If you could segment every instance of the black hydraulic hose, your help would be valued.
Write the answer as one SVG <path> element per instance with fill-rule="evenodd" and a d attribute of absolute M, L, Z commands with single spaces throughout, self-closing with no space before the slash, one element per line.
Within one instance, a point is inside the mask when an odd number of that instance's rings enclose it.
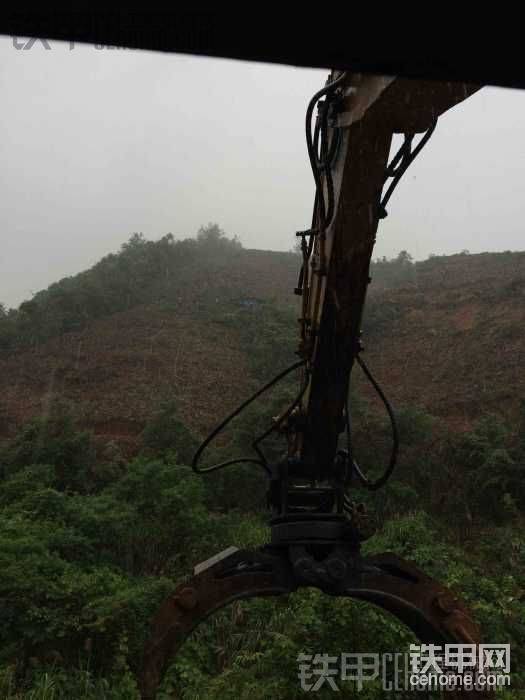
<path fill-rule="evenodd" d="M 409 135 L 405 135 L 405 141 L 392 161 L 387 168 L 385 181 L 389 177 L 393 178 L 385 194 L 380 202 L 380 215 L 382 218 L 386 216 L 386 206 L 394 191 L 405 172 L 426 144 L 432 135 L 437 125 L 437 118 L 422 137 L 413 151 L 410 151 L 411 144 L 413 139 L 413 134 Z"/>
<path fill-rule="evenodd" d="M 259 446 L 260 443 L 266 439 L 269 435 L 280 427 L 285 420 L 299 404 L 304 395 L 308 385 L 308 379 L 306 378 L 300 391 L 297 396 L 284 413 L 263 433 L 252 442 L 252 447 L 257 453 L 261 460 L 263 460 L 266 464 L 266 459 Z"/>
<path fill-rule="evenodd" d="M 338 78 L 334 80 L 314 94 L 307 107 L 305 124 L 307 147 L 308 154 L 314 178 L 316 189 L 319 195 L 318 199 L 319 213 L 322 226 L 326 220 L 325 205 L 324 198 L 322 195 L 322 185 L 320 177 L 318 155 L 315 150 L 314 144 L 317 146 L 319 135 L 319 131 L 316 127 L 314 138 L 312 138 L 312 131 L 311 127 L 313 111 L 318 100 L 325 95 L 331 92 L 341 84 L 347 75 L 343 72 Z"/>
<path fill-rule="evenodd" d="M 372 385 L 385 406 L 390 419 L 392 434 L 392 447 L 388 465 L 381 477 L 374 481 L 370 481 L 368 477 L 364 474 L 357 462 L 354 458 L 351 440 L 351 422 L 348 401 L 347 397 L 345 408 L 346 418 L 346 427 L 350 467 L 356 474 L 359 480 L 363 486 L 372 491 L 380 489 L 388 480 L 391 476 L 396 465 L 399 448 L 399 435 L 394 412 L 391 405 L 382 390 L 365 363 L 358 354 L 355 359 L 362 369 L 365 375 Z"/>
<path fill-rule="evenodd" d="M 210 473 L 231 465 L 241 463 L 252 463 L 261 466 L 270 476 L 270 470 L 264 458 L 260 459 L 248 458 L 237 458 L 220 463 L 204 468 L 199 468 L 198 463 L 203 452 L 212 440 L 237 416 L 249 405 L 265 392 L 290 373 L 305 364 L 305 360 L 301 360 L 296 362 L 280 373 L 241 404 L 218 425 L 207 437 L 198 448 L 193 458 L 191 466 L 194 472 L 200 474 Z"/>

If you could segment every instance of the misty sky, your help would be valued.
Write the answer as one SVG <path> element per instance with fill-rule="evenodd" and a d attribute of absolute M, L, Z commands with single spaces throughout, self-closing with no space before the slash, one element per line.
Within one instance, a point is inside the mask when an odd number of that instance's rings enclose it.
<path fill-rule="evenodd" d="M 30 50 L 15 50 L 11 37 L 0 37 L 0 84 L 3 107 L 0 114 L 0 301 L 12 307 L 54 281 L 87 268 L 105 254 L 117 250 L 133 231 L 154 239 L 171 231 L 177 239 L 193 235 L 202 224 L 215 221 L 230 235 L 238 235 L 244 246 L 288 251 L 295 242 L 294 231 L 309 227 L 314 189 L 304 140 L 304 114 L 309 97 L 322 85 L 328 72 L 128 50 L 112 50 L 50 41 L 50 51 L 37 41 Z M 435 135 L 402 181 L 389 205 L 389 218 L 380 224 L 376 254 L 391 256 L 406 248 L 419 260 L 431 253 L 524 249 L 523 220 L 525 213 L 525 92 L 487 88 L 440 118 Z"/>

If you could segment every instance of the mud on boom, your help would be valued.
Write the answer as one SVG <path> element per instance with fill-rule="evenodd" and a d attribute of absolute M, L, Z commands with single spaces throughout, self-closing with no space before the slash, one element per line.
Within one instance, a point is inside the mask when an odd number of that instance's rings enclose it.
<path fill-rule="evenodd" d="M 468 84 L 410 80 L 394 77 L 372 76 L 332 71 L 324 87 L 313 96 L 306 113 L 306 142 L 316 188 L 312 227 L 299 233 L 303 262 L 295 294 L 302 296 L 298 361 L 251 397 L 220 424 L 199 448 L 192 467 L 201 474 L 245 460 L 267 471 L 271 537 L 267 545 L 251 552 L 230 548 L 194 568 L 194 576 L 163 602 L 153 621 L 151 635 L 144 650 L 141 689 L 143 697 L 152 699 L 172 658 L 193 628 L 216 610 L 239 598 L 287 594 L 303 586 L 315 586 L 327 594 L 360 599 L 384 608 L 409 627 L 423 642 L 477 643 L 481 635 L 463 601 L 407 561 L 389 553 L 371 557 L 360 555 L 360 542 L 365 538 L 359 510 L 351 500 L 351 484 L 356 482 L 373 491 L 382 487 L 395 467 L 398 440 L 393 411 L 360 355 L 360 325 L 369 277 L 369 267 L 379 221 L 387 215 L 387 204 L 399 180 L 429 139 L 440 116 L 480 88 Z M 244 460 L 232 460 L 202 470 L 198 464 L 207 445 L 241 410 L 290 372 L 298 373 L 300 388 L 295 399 L 265 433 L 253 440 L 254 455 Z M 392 454 L 381 478 L 373 480 L 363 473 L 352 452 L 350 407 L 347 402 L 352 365 L 359 364 L 385 404 L 392 423 Z M 262 447 L 265 438 L 277 429 L 287 440 L 280 463 L 267 463 Z M 403 134 L 402 145 L 392 159 L 388 161 L 393 134 Z M 446 693 L 450 697 L 489 697 L 485 692 Z"/>

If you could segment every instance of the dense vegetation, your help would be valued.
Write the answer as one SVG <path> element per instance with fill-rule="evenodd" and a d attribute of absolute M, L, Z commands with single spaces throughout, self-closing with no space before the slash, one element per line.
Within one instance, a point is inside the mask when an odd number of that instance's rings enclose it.
<path fill-rule="evenodd" d="M 23 302 L 16 311 L 0 305 L 0 349 L 11 349 L 35 343 L 57 334 L 80 329 L 91 320 L 153 301 L 170 301 L 194 278 L 197 266 L 201 275 L 230 259 L 242 248 L 237 238 L 229 239 L 217 225 L 211 224 L 200 229 L 196 237 L 177 241 L 169 233 L 157 241 L 148 241 L 139 233 L 134 233 L 117 254 L 108 254 L 90 269 L 74 276 L 65 278 L 33 296 L 31 300 Z M 198 295 L 198 301 L 206 300 L 206 289 Z"/>
<path fill-rule="evenodd" d="M 77 428 L 62 406 L 46 418 L 33 421 L 2 449 L 3 477 L 0 486 L 0 555 L 2 575 L 0 586 L 0 693 L 2 697 L 63 698 L 136 698 L 135 678 L 150 615 L 169 590 L 198 562 L 230 543 L 247 546 L 263 541 L 266 534 L 262 512 L 263 484 L 258 475 L 244 468 L 202 482 L 181 461 L 192 441 L 169 409 L 153 419 L 144 434 L 144 452 L 128 464 L 116 453 L 98 456 L 89 434 Z M 520 529 L 523 522 L 523 435 L 487 416 L 472 432 L 459 436 L 440 434 L 441 454 L 431 449 L 443 428 L 423 413 L 407 408 L 399 413 L 405 455 L 396 481 L 374 502 L 360 494 L 374 512 L 378 531 L 366 545 L 367 551 L 393 551 L 412 559 L 432 575 L 457 589 L 469 601 L 489 640 L 512 643 L 515 685 L 524 681 L 525 603 L 521 586 L 525 572 L 525 544 Z M 329 599 L 310 589 L 278 602 L 257 601 L 237 605 L 234 611 L 223 612 L 194 634 L 167 678 L 166 689 L 176 689 L 184 698 L 298 697 L 296 656 L 300 653 L 403 650 L 410 636 L 395 622 L 368 606 Z M 361 403 L 356 441 L 364 463 L 372 463 L 381 457 L 368 440 L 365 425 L 380 436 L 387 426 Z M 249 415 L 234 437 L 243 449 L 254 426 L 269 419 L 271 406 Z M 382 698 L 380 690 L 372 685 L 365 697 Z M 152 435 L 159 437 L 155 455 L 150 455 Z M 342 685 L 342 697 L 351 697 L 351 689 Z"/>
<path fill-rule="evenodd" d="M 193 306 L 203 312 L 212 308 L 218 292 L 224 291 L 214 282 L 220 269 L 230 265 L 242 255 L 242 246 L 237 238 L 228 238 L 216 223 L 199 229 L 196 238 L 176 240 L 170 233 L 155 241 L 146 240 L 142 234 L 134 233 L 117 253 L 107 255 L 85 272 L 60 280 L 21 304 L 18 309 L 8 309 L 0 303 L 0 351 L 10 351 L 36 344 L 61 333 L 80 330 L 92 320 L 144 304 L 158 303 L 167 308 L 189 290 Z M 379 259 L 372 264 L 372 274 L 379 285 L 387 287 L 395 286 L 412 281 L 414 277 L 414 264 L 410 255 L 404 251 L 392 260 Z M 205 282 L 195 286 L 195 279 Z M 229 299 L 227 293 L 222 298 Z"/>
<path fill-rule="evenodd" d="M 0 695 L 1 699 L 138 699 L 136 677 L 151 614 L 170 590 L 200 561 L 231 544 L 249 547 L 265 541 L 264 480 L 258 472 L 241 466 L 200 480 L 188 466 L 198 440 L 179 419 L 176 401 L 162 402 L 142 432 L 140 454 L 126 461 L 115 444 L 102 445 L 75 420 L 75 407 L 56 401 L 44 415 L 30 421 L 0 447 Z M 402 447 L 397 477 L 379 495 L 357 492 L 353 495 L 369 509 L 377 532 L 365 544 L 367 552 L 395 551 L 462 594 L 482 625 L 487 642 L 512 644 L 513 689 L 500 696 L 506 700 L 520 700 L 525 686 L 525 536 L 525 403 L 521 420 L 508 424 L 504 418 L 486 414 L 467 432 L 451 432 L 442 421 L 413 406 L 397 407 Z M 411 637 L 396 621 L 368 605 L 330 598 L 310 589 L 276 601 L 255 600 L 221 612 L 193 634 L 166 678 L 161 698 L 285 700 L 302 697 L 297 678 L 297 656 L 301 653 L 382 652 L 403 651 Z M 239 253 L 240 245 L 214 226 L 202 229 L 196 240 L 176 242 L 168 236 L 153 244 L 135 235 L 119 254 L 107 257 L 89 271 L 51 286 L 15 311 L 5 312 L 0 324 L 0 341 L 7 350 L 73 329 L 97 317 L 139 304 L 159 300 L 168 304 L 197 266 L 212 267 Z M 232 303 L 213 308 L 203 291 L 199 313 L 213 313 L 219 322 L 234 327 L 253 348 L 253 371 L 260 378 L 294 358 L 293 310 L 258 302 L 257 317 Z M 292 380 L 245 413 L 209 459 L 247 452 L 251 441 L 294 392 Z M 355 448 L 363 465 L 378 470 L 388 448 L 388 424 L 371 402 L 354 395 Z M 405 252 L 393 261 L 377 261 L 373 273 L 388 286 L 411 281 L 415 265 Z M 389 698 L 373 681 L 357 696 L 366 700 Z M 341 682 L 339 697 L 357 697 L 352 684 Z M 275 440 L 265 448 L 277 456 L 279 444 Z M 316 697 L 334 696 L 331 691 L 320 690 Z"/>

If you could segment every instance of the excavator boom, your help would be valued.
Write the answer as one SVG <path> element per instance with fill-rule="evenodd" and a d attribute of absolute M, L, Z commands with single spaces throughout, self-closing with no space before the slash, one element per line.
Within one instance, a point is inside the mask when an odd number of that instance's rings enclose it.
<path fill-rule="evenodd" d="M 306 429 L 301 454 L 301 461 L 317 477 L 329 476 L 335 459 L 352 365 L 359 348 L 359 336 L 364 303 L 369 280 L 369 268 L 379 222 L 385 213 L 381 207 L 381 196 L 384 188 L 393 134 L 415 135 L 430 130 L 440 115 L 477 91 L 480 87 L 462 83 L 447 83 L 428 81 L 411 81 L 403 78 L 349 74 L 344 77 L 340 86 L 341 96 L 334 110 L 332 123 L 328 127 L 328 140 L 333 139 L 336 131 L 340 131 L 338 152 L 332 166 L 334 213 L 326 230 L 316 232 L 312 254 L 308 260 L 309 274 L 304 275 L 306 357 L 310 368 L 310 378 L 306 396 Z M 325 252 L 320 266 L 320 250 L 323 246 Z M 337 79 L 339 73 L 333 72 L 330 82 Z M 326 196 L 326 176 L 322 182 Z"/>

